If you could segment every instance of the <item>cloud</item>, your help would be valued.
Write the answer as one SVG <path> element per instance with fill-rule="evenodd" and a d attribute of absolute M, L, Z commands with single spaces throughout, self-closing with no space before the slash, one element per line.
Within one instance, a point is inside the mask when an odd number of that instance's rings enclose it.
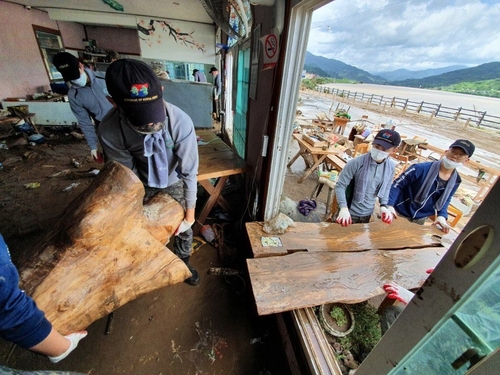
<path fill-rule="evenodd" d="M 314 54 L 341 61 L 372 73 L 399 69 L 418 70 L 457 65 L 475 66 L 485 63 L 500 60 L 500 28 L 498 24 L 500 17 L 500 2 L 492 0 L 430 0 L 383 1 L 351 0 L 336 0 L 315 11 L 313 15 L 308 45 L 308 51 Z"/>

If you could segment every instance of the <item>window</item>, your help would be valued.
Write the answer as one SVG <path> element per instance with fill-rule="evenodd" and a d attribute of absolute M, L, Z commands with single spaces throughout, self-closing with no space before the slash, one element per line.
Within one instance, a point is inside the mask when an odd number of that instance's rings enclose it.
<path fill-rule="evenodd" d="M 60 33 L 58 30 L 49 29 L 42 27 L 33 25 L 33 27 L 38 45 L 40 50 L 41 55 L 51 83 L 62 80 L 62 76 L 60 73 L 52 63 L 53 56 L 59 52 L 63 51 L 64 49 Z"/>

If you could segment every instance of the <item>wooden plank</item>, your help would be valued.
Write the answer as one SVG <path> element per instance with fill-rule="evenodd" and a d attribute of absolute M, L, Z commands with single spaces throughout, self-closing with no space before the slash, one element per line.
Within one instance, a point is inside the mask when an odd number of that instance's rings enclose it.
<path fill-rule="evenodd" d="M 329 142 L 322 140 L 319 139 L 313 136 L 310 136 L 306 134 L 303 134 L 302 137 L 303 140 L 308 143 L 313 147 L 317 147 L 321 148 L 324 146 L 329 147 Z"/>
<path fill-rule="evenodd" d="M 405 248 L 412 248 L 436 246 L 441 246 L 441 233 L 435 226 L 424 226 L 412 223 L 405 219 L 396 219 L 389 225 L 378 220 L 367 224 L 354 224 L 347 227 L 343 227 L 336 223 L 295 223 L 295 227 L 289 227 L 285 233 L 280 235 L 269 235 L 262 230 L 263 222 L 252 222 L 246 223 L 246 227 L 253 253 L 254 258 L 284 255 L 297 251 L 318 252 L 357 252 L 375 249 L 384 250 L 382 249 L 393 250 Z M 277 247 L 262 246 L 262 237 L 279 237 L 283 246 Z"/>
<path fill-rule="evenodd" d="M 200 145 L 198 149 L 198 152 L 201 159 L 204 156 L 208 156 L 222 152 L 228 151 L 232 151 L 226 144 L 221 141 L 217 142 L 218 141 L 214 141 L 207 145 Z"/>
<path fill-rule="evenodd" d="M 244 160 L 234 158 L 229 154 L 227 159 L 222 159 L 216 158 L 208 162 L 206 159 L 204 164 L 200 161 L 199 173 L 197 177 L 199 181 L 208 179 L 234 175 L 246 172 L 247 170 L 247 166 Z"/>
<path fill-rule="evenodd" d="M 326 158 L 326 162 L 332 164 L 339 172 L 343 170 L 346 164 L 346 162 L 336 154 L 328 154 Z"/>
<path fill-rule="evenodd" d="M 209 143 L 198 145 L 199 161 L 199 166 L 197 178 L 199 181 L 204 180 L 243 173 L 247 171 L 247 167 L 246 162 L 229 147 L 223 140 L 218 137 L 211 130 L 197 130 L 196 133 L 200 138 L 201 141 Z"/>
<path fill-rule="evenodd" d="M 361 302 L 378 295 L 384 294 L 383 284 L 392 281 L 406 288 L 411 289 L 420 287 L 427 277 L 426 270 L 435 267 L 447 250 L 443 247 L 408 249 L 395 251 L 375 250 L 362 252 L 340 253 L 333 252 L 295 253 L 286 256 L 256 259 L 247 259 L 247 264 L 258 314 L 263 315 L 277 313 L 329 303 L 339 302 L 352 304 Z"/>

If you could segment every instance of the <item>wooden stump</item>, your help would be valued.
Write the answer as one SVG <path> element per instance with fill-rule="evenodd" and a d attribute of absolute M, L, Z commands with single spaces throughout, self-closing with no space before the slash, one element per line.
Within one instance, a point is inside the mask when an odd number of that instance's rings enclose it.
<path fill-rule="evenodd" d="M 92 323 L 142 294 L 183 281 L 192 275 L 184 263 L 165 246 L 184 217 L 184 211 L 180 204 L 166 194 L 159 194 L 143 207 L 144 186 L 132 171 L 116 162 L 109 162 L 90 186 L 67 207 L 61 218 L 40 245 L 31 261 L 20 270 L 21 287 L 34 298 L 38 306 L 57 330 L 64 334 L 84 329 Z"/>

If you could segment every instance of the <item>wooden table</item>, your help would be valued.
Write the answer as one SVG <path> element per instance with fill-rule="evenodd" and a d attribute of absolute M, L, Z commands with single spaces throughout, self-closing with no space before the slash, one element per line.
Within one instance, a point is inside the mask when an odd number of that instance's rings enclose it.
<path fill-rule="evenodd" d="M 199 166 L 197 178 L 199 183 L 205 190 L 209 196 L 197 218 L 194 228 L 195 235 L 197 234 L 212 209 L 217 202 L 226 212 L 231 212 L 231 207 L 227 201 L 221 194 L 222 190 L 230 176 L 246 172 L 247 168 L 246 162 L 231 149 L 222 139 L 218 137 L 210 130 L 197 130 L 196 133 L 204 144 L 198 145 L 199 161 Z M 217 179 L 215 184 L 211 184 L 210 179 Z"/>
<path fill-rule="evenodd" d="M 5 138 L 15 133 L 14 128 L 15 127 L 11 124 L 16 123 L 21 119 L 19 117 L 15 116 L 6 116 L 4 117 L 0 117 L 0 128 L 2 129 L 2 133 L 5 129 L 6 133 L 5 134 L 1 134 L 0 135 L 0 139 Z"/>
<path fill-rule="evenodd" d="M 299 150 L 295 156 L 291 159 L 287 165 L 287 168 L 291 167 L 298 157 L 302 155 L 311 155 L 313 160 L 313 164 L 307 169 L 299 179 L 298 182 L 301 183 L 322 163 L 329 154 L 338 154 L 346 150 L 343 146 L 339 146 L 335 147 L 331 146 L 325 150 L 319 147 L 314 147 L 308 143 L 303 139 L 302 134 L 293 133 L 293 138 L 297 140 L 299 146 Z"/>
<path fill-rule="evenodd" d="M 441 246 L 440 231 L 433 226 L 421 226 L 400 218 L 389 225 L 378 220 L 367 224 L 353 224 L 345 228 L 335 223 L 308 223 L 296 222 L 294 227 L 289 227 L 285 233 L 280 235 L 269 235 L 262 230 L 262 223 L 255 222 L 245 224 L 253 254 L 255 259 L 247 259 L 247 265 L 258 314 L 263 315 L 271 314 L 336 302 L 347 303 L 357 303 L 384 293 L 383 285 L 391 280 L 408 289 L 418 288 L 427 278 L 426 269 L 434 268 L 446 252 L 446 248 Z M 269 246 L 268 238 L 278 238 L 281 246 Z"/>

